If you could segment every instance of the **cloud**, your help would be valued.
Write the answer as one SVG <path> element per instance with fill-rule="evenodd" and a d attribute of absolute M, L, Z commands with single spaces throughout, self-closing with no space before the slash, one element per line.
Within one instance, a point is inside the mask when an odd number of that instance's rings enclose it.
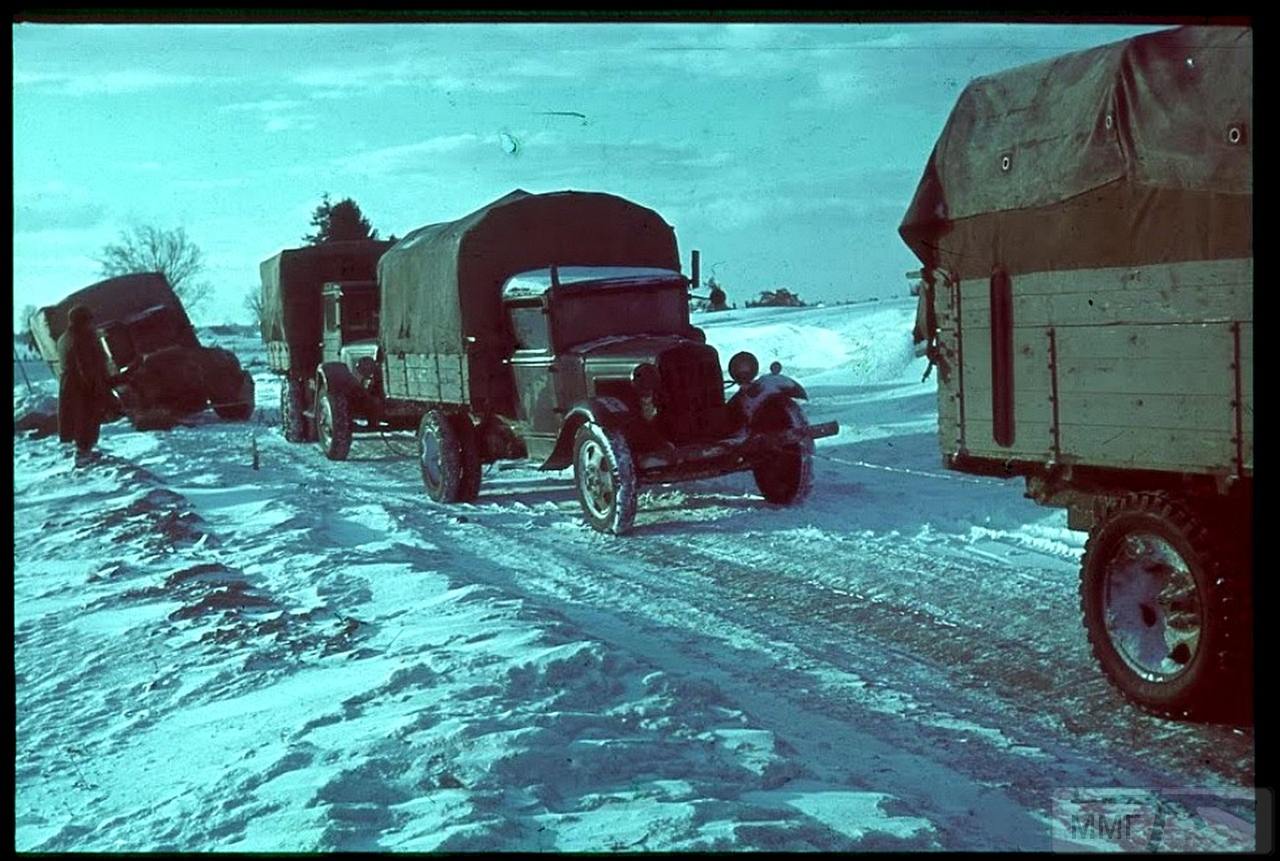
<path fill-rule="evenodd" d="M 54 180 L 41 186 L 15 190 L 14 215 L 14 233 L 35 233 L 47 231 L 81 230 L 98 226 L 104 219 L 105 207 L 93 200 L 85 189 Z"/>
<path fill-rule="evenodd" d="M 134 93 L 189 85 L 204 82 L 209 79 L 180 74 L 168 74 L 145 69 L 127 69 L 97 73 L 33 73 L 15 72 L 14 79 L 15 87 L 33 87 L 38 90 L 55 92 L 72 96 L 108 95 Z"/>
<path fill-rule="evenodd" d="M 292 130 L 309 130 L 317 127 L 318 116 L 301 109 L 313 107 L 312 103 L 304 100 L 277 97 L 261 100 L 232 103 L 220 106 L 217 110 L 221 113 L 256 115 L 262 123 L 264 132 L 273 133 Z"/>

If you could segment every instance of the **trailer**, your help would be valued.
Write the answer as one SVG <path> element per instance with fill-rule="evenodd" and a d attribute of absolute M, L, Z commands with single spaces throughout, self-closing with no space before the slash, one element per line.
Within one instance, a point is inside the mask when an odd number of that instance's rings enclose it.
<path fill-rule="evenodd" d="M 1111 682 L 1132 701 L 1161 714 L 1206 716 L 1247 704 L 1252 678 L 1251 572 L 1253 460 L 1252 33 L 1245 27 L 1183 27 L 1142 36 L 976 79 L 961 94 L 936 144 L 899 232 L 921 263 L 916 341 L 938 372 L 939 445 L 947 468 L 973 473 L 1025 477 L 1028 496 L 1039 504 L 1067 507 L 1070 528 L 1089 531 L 1080 580 L 1081 606 L 1092 651 Z"/>
<path fill-rule="evenodd" d="M 323 412 L 334 407 L 326 392 L 324 366 L 350 364 L 352 372 L 366 355 L 371 362 L 377 351 L 377 319 L 379 304 L 376 279 L 377 261 L 393 242 L 373 239 L 332 242 L 283 250 L 260 264 L 261 286 L 260 324 L 270 371 L 281 377 L 281 425 L 285 438 L 291 442 L 316 441 L 330 459 L 346 459 L 355 429 L 354 422 L 326 420 Z M 343 411 L 357 408 L 361 431 L 401 430 L 405 425 L 381 409 L 382 398 L 357 399 L 355 386 L 340 406 Z M 421 412 L 409 412 L 407 427 L 413 427 Z"/>
<path fill-rule="evenodd" d="M 41 308 L 27 322 L 36 346 L 56 377 L 61 373 L 57 342 L 67 327 L 69 309 L 81 304 L 89 309 L 107 360 L 107 369 L 122 407 L 135 426 L 150 426 L 158 415 L 190 414 L 211 406 L 222 419 L 241 421 L 249 419 L 255 406 L 254 381 L 233 353 L 222 348 L 202 346 L 183 306 L 162 272 L 147 272 L 114 277 L 74 292 L 55 305 Z"/>

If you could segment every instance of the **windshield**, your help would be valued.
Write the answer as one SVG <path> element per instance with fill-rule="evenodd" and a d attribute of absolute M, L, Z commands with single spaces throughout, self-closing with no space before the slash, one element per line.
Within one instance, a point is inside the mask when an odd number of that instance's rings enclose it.
<path fill-rule="evenodd" d="M 557 345 L 561 348 L 609 337 L 654 334 L 684 334 L 688 332 L 687 297 L 683 284 L 653 288 L 614 288 L 584 291 L 556 296 L 553 302 L 553 316 Z"/>
<path fill-rule="evenodd" d="M 379 325 L 378 293 L 375 288 L 365 290 L 354 290 L 344 293 L 342 308 L 342 327 L 345 340 L 351 341 L 377 338 Z"/>
<path fill-rule="evenodd" d="M 154 310 L 128 324 L 129 332 L 134 346 L 137 352 L 144 355 L 176 344 L 188 345 L 184 323 L 176 311 L 168 306 Z"/>

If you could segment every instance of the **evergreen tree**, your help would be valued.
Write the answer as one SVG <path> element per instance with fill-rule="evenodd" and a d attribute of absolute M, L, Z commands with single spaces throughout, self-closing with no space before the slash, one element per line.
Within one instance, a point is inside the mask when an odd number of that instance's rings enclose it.
<path fill-rule="evenodd" d="M 315 233 L 304 236 L 303 240 L 310 245 L 317 245 L 330 242 L 355 240 L 378 239 L 378 232 L 364 215 L 359 206 L 353 199 L 347 198 L 335 203 L 331 202 L 329 194 L 325 192 L 321 204 L 316 207 L 310 223 L 315 229 Z"/>

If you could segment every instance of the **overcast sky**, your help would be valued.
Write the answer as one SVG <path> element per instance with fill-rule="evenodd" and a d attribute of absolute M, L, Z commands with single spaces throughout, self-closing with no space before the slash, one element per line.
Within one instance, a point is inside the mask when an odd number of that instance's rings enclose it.
<path fill-rule="evenodd" d="M 243 296 L 257 285 L 259 261 L 300 242 L 322 193 L 354 198 L 384 237 L 462 215 L 518 187 L 534 193 L 570 189 L 613 192 L 655 209 L 675 228 L 687 272 L 690 249 L 702 249 L 705 274 L 713 272 L 738 304 L 765 289 L 788 287 L 809 301 L 902 295 L 915 261 L 895 233 L 934 143 L 960 90 L 973 77 L 1162 27 L 976 24 L 845 25 L 543 24 L 109 26 L 26 24 L 14 25 L 14 306 L 49 304 L 99 278 L 96 253 L 131 223 L 183 228 L 204 251 L 215 296 L 193 315 L 198 322 L 246 321 Z"/>

